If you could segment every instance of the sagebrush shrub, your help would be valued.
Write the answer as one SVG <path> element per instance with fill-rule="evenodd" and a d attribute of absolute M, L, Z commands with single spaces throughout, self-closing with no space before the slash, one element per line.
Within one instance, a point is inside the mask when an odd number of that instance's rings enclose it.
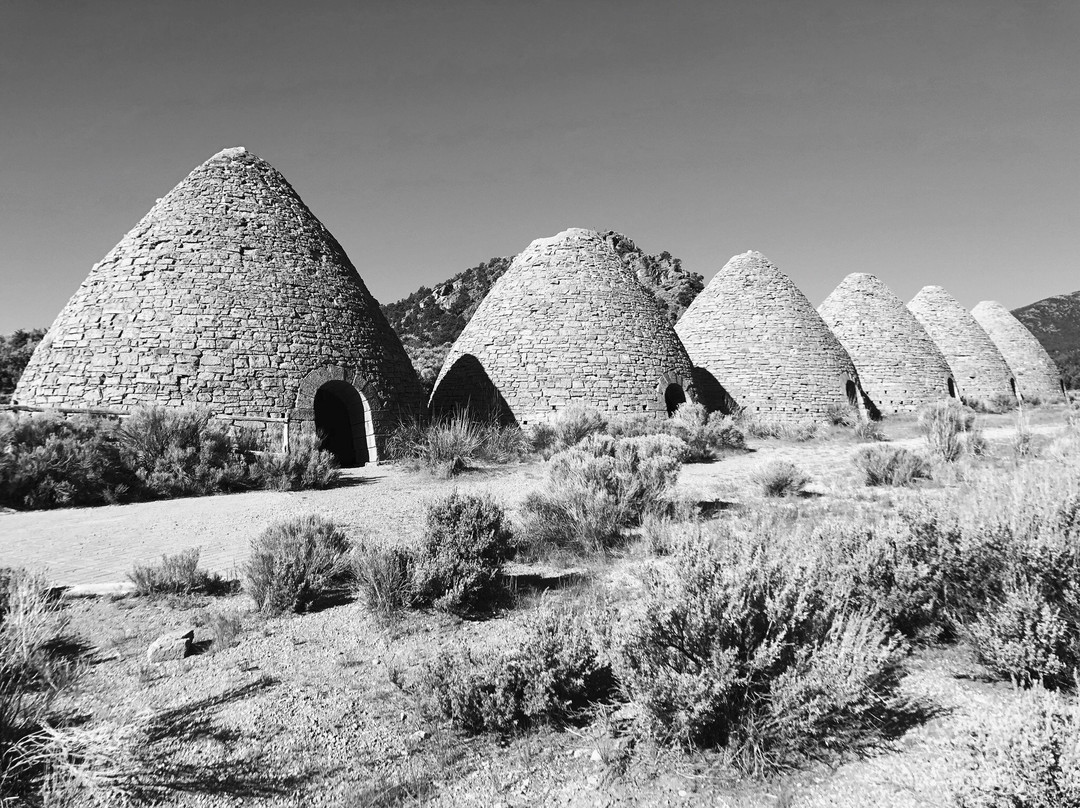
<path fill-rule="evenodd" d="M 808 475 L 792 463 L 785 461 L 771 461 L 755 471 L 751 476 L 751 480 L 761 491 L 766 496 L 774 497 L 789 496 L 797 496 L 803 493 L 812 480 Z"/>
<path fill-rule="evenodd" d="M 601 413 L 594 409 L 578 404 L 571 404 L 559 413 L 553 424 L 555 430 L 557 442 L 560 448 L 567 448 L 575 445 L 585 438 L 592 434 L 604 431 L 607 425 L 607 421 Z"/>
<path fill-rule="evenodd" d="M 443 609 L 456 610 L 470 610 L 485 607 L 494 592 L 500 566 L 513 554 L 512 533 L 503 508 L 490 497 L 461 494 L 456 491 L 430 504 L 427 509 L 424 535 L 415 558 L 414 584 L 417 600 Z"/>
<path fill-rule="evenodd" d="M 671 419 L 664 423 L 667 432 L 681 439 L 688 446 L 682 462 L 708 462 L 718 459 L 725 451 L 745 449 L 745 440 L 743 435 L 730 420 L 718 413 L 708 413 L 703 405 L 687 402 L 680 405 Z"/>
<path fill-rule="evenodd" d="M 827 407 L 825 417 L 827 422 L 834 426 L 853 427 L 857 426 L 860 421 L 860 415 L 857 407 L 847 404 L 832 404 Z"/>
<path fill-rule="evenodd" d="M 252 487 L 247 462 L 235 447 L 226 427 L 216 421 L 208 410 L 164 407 L 144 407 L 134 411 L 117 429 L 117 436 L 125 463 L 133 469 L 143 488 L 152 498 L 202 495 Z"/>
<path fill-rule="evenodd" d="M 315 435 L 304 435 L 286 451 L 280 452 L 267 451 L 256 455 L 251 474 L 261 488 L 280 491 L 292 491 L 329 488 L 339 481 L 341 473 L 340 465 L 333 454 L 321 448 L 321 440 Z"/>
<path fill-rule="evenodd" d="M 1070 674 L 1080 662 L 1076 621 L 1080 614 L 1063 615 L 1061 605 L 1052 603 L 1038 588 L 1027 582 L 1008 587 L 1000 599 L 988 604 L 983 612 L 967 625 L 967 631 L 978 659 L 998 674 L 1011 679 L 1024 686 L 1035 684 L 1054 686 L 1067 682 Z"/>
<path fill-rule="evenodd" d="M 855 465 L 863 474 L 867 486 L 908 486 L 920 479 L 929 479 L 931 475 L 930 465 L 923 457 L 903 447 L 876 446 L 862 449 L 853 455 L 852 459 Z"/>
<path fill-rule="evenodd" d="M 464 649 L 443 656 L 428 666 L 421 683 L 430 705 L 436 712 L 467 733 L 495 732 L 505 733 L 542 723 L 561 723 L 573 722 L 586 715 L 590 707 L 614 696 L 615 685 L 610 665 L 606 662 L 589 615 L 571 607 L 543 608 L 531 621 L 524 641 L 515 649 L 499 654 L 478 656 Z"/>
<path fill-rule="evenodd" d="M 1080 808 L 1080 717 L 1075 699 L 1036 688 L 1008 710 L 989 712 L 979 725 L 967 734 L 970 760 L 954 788 L 953 799 L 958 808 Z"/>
<path fill-rule="evenodd" d="M 268 614 L 279 614 L 286 611 L 303 612 L 318 599 L 343 586 L 347 578 L 351 545 L 344 533 L 332 522 L 316 515 L 306 515 L 274 523 L 252 540 L 250 554 L 244 568 L 246 589 L 253 599 L 258 610 Z"/>
<path fill-rule="evenodd" d="M 1015 410 L 1019 402 L 1015 395 L 999 393 L 988 399 L 975 397 L 962 397 L 963 404 L 977 413 L 999 414 Z"/>
<path fill-rule="evenodd" d="M 21 509 L 34 509 L 103 504 L 125 499 L 139 482 L 124 464 L 115 436 L 115 424 L 84 417 L 67 419 L 55 416 L 25 417 L 10 413 L 0 413 L 0 505 Z"/>
<path fill-rule="evenodd" d="M 554 455 L 549 462 L 545 489 L 528 494 L 522 505 L 522 543 L 540 551 L 549 547 L 591 552 L 602 550 L 617 542 L 627 528 L 638 525 L 647 513 L 661 512 L 670 507 L 670 493 L 677 480 L 681 465 L 677 457 L 684 449 L 665 436 L 647 436 L 616 439 L 606 435 L 594 434 L 574 448 Z"/>
<path fill-rule="evenodd" d="M 849 611 L 821 582 L 816 568 L 787 553 L 787 547 L 773 543 L 768 531 L 741 532 L 736 526 L 718 527 L 713 541 L 686 543 L 672 558 L 671 568 L 648 578 L 642 611 L 625 626 L 615 645 L 615 671 L 627 695 L 641 708 L 645 730 L 659 739 L 694 746 L 730 746 L 751 751 L 758 760 L 791 753 L 843 721 L 855 723 L 868 712 L 879 708 L 895 683 L 897 648 L 879 622 L 869 614 Z"/>
<path fill-rule="evenodd" d="M 858 440 L 870 442 L 884 441 L 886 438 L 885 434 L 878 422 L 868 418 L 857 422 L 852 432 Z"/>
<path fill-rule="evenodd" d="M 984 442 L 978 429 L 974 412 L 953 400 L 946 400 L 925 405 L 919 410 L 918 422 L 931 454 L 947 462 L 955 462 L 966 452 L 973 454 L 981 453 Z"/>
<path fill-rule="evenodd" d="M 309 447 L 282 457 L 265 455 L 256 459 L 254 442 L 246 435 L 234 436 L 206 410 L 163 407 L 139 408 L 119 423 L 101 418 L 21 417 L 0 413 L 0 505 L 30 509 L 99 504 L 236 491 L 262 487 L 296 488 L 321 487 L 333 481 L 332 458 Z"/>

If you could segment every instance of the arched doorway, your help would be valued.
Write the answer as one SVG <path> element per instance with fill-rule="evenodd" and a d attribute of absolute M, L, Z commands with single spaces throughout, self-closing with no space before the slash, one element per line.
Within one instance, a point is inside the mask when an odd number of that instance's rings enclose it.
<path fill-rule="evenodd" d="M 850 406 L 857 407 L 858 403 L 857 387 L 853 380 L 847 380 L 845 387 L 846 396 Z"/>
<path fill-rule="evenodd" d="M 673 415 L 680 404 L 684 403 L 687 399 L 684 391 L 681 385 L 673 383 L 667 386 L 665 390 L 664 396 L 667 412 L 669 416 Z"/>
<path fill-rule="evenodd" d="M 332 380 L 324 383 L 316 390 L 313 403 L 314 421 L 316 432 L 320 438 L 322 448 L 332 453 L 342 467 L 362 466 L 369 461 L 368 440 L 365 427 L 365 406 L 362 396 L 352 385 L 340 380 Z"/>
<path fill-rule="evenodd" d="M 433 392 L 430 403 L 431 412 L 435 419 L 448 418 L 458 413 L 467 413 L 470 419 L 476 421 L 492 420 L 504 425 L 516 425 L 516 419 L 508 404 L 493 382 L 477 357 L 470 354 L 465 354 L 458 358 L 438 383 Z"/>
<path fill-rule="evenodd" d="M 734 413 L 737 407 L 736 403 L 732 397 L 716 378 L 713 374 L 704 368 L 694 366 L 692 372 L 693 383 L 698 395 L 698 399 L 706 408 L 710 412 L 718 412 L 724 415 L 730 415 Z"/>
<path fill-rule="evenodd" d="M 953 378 L 949 377 L 947 381 L 948 391 L 948 395 L 952 398 L 956 398 L 957 396 L 956 386 Z"/>

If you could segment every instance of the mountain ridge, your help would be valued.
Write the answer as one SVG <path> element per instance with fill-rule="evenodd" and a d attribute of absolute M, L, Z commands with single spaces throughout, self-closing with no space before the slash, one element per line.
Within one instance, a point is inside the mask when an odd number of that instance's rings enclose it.
<path fill-rule="evenodd" d="M 398 334 L 423 382 L 429 386 L 433 385 L 446 354 L 491 287 L 506 271 L 513 260 L 511 256 L 494 258 L 463 271 L 432 287 L 423 286 L 405 298 L 382 306 L 383 313 Z M 703 275 L 683 269 L 681 260 L 664 251 L 656 254 L 647 254 L 625 235 L 609 230 L 601 233 L 650 294 L 673 324 L 704 287 Z"/>
<path fill-rule="evenodd" d="M 1080 388 L 1080 290 L 1069 293 L 1051 296 L 1011 311 L 1012 314 L 1031 331 L 1058 365 L 1067 388 L 1074 389 Z"/>

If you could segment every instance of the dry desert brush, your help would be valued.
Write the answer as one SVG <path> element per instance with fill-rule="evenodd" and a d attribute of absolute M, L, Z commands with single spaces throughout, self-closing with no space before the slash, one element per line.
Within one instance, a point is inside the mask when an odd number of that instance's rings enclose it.
<path fill-rule="evenodd" d="M 615 439 L 608 436 L 595 435 L 573 448 L 554 455 L 549 462 L 546 486 L 542 490 L 530 493 L 522 504 L 521 544 L 531 553 L 540 555 L 555 549 L 589 553 L 604 550 L 619 542 L 628 528 L 640 525 L 646 514 L 664 511 L 671 507 L 671 491 L 678 477 L 685 445 L 666 436 L 647 436 Z"/>
<path fill-rule="evenodd" d="M 954 462 L 966 454 L 980 454 L 985 446 L 985 441 L 977 424 L 975 413 L 951 399 L 926 405 L 919 411 L 918 422 L 931 455 L 946 462 Z"/>
<path fill-rule="evenodd" d="M 67 653 L 66 620 L 59 603 L 43 577 L 23 570 L 0 569 L 0 804 L 25 805 L 37 804 L 47 777 L 54 749 L 43 742 L 49 725 L 58 723 L 57 700 L 74 682 L 81 669 L 79 662 Z"/>
<path fill-rule="evenodd" d="M 222 590 L 226 586 L 219 576 L 212 575 L 198 565 L 200 554 L 199 548 L 190 548 L 172 556 L 163 554 L 160 562 L 155 564 L 135 565 L 128 574 L 128 578 L 135 586 L 135 590 L 137 595 L 190 594 L 201 592 L 211 594 Z"/>
<path fill-rule="evenodd" d="M 960 808 L 997 808 L 1001 806 L 1030 806 L 1034 808 L 1077 808 L 1080 804 L 1080 710 L 1075 699 L 1037 688 L 1008 709 L 990 713 L 968 735 L 969 761 L 954 789 L 953 804 Z"/>
<path fill-rule="evenodd" d="M 427 508 L 424 536 L 413 562 L 413 597 L 416 602 L 452 611 L 470 611 L 485 608 L 497 594 L 497 578 L 500 567 L 512 554 L 512 533 L 503 508 L 490 497 L 461 494 L 456 492 L 433 502 Z"/>
<path fill-rule="evenodd" d="M 885 721 L 898 677 L 899 646 L 880 617 L 837 596 L 819 566 L 794 553 L 795 545 L 774 542 L 770 530 L 724 523 L 708 540 L 685 545 L 673 556 L 670 567 L 659 569 L 648 579 L 642 612 L 628 622 L 616 642 L 615 671 L 627 696 L 642 709 L 642 730 L 659 740 L 689 746 L 728 748 L 737 764 L 749 769 L 768 768 L 823 744 L 845 745 Z"/>
<path fill-rule="evenodd" d="M 751 476 L 751 482 L 757 486 L 763 495 L 770 497 L 801 496 L 812 480 L 806 473 L 789 461 L 771 461 L 755 471 Z"/>
<path fill-rule="evenodd" d="M 875 446 L 864 448 L 854 454 L 852 459 L 856 467 L 862 472 L 866 486 L 909 486 L 921 479 L 929 479 L 931 475 L 930 465 L 924 458 L 916 453 L 902 447 Z"/>
<path fill-rule="evenodd" d="M 352 573 L 357 593 L 362 598 L 369 610 L 381 616 L 386 616 L 413 605 L 417 599 L 414 589 L 415 555 L 409 548 L 396 546 L 386 547 L 361 541 L 354 549 L 352 559 Z"/>
<path fill-rule="evenodd" d="M 121 421 L 97 417 L 24 416 L 7 413 L 0 414 L 0 504 L 20 509 L 37 509 L 204 495 L 261 488 L 290 489 L 324 487 L 335 481 L 338 473 L 332 456 L 308 443 L 282 454 L 258 453 L 259 443 L 245 435 L 235 436 L 207 410 L 172 407 L 141 407 Z"/>
<path fill-rule="evenodd" d="M 544 606 L 531 618 L 524 641 L 512 650 L 482 655 L 460 649 L 431 663 L 420 681 L 430 709 L 467 734 L 490 732 L 506 734 L 540 724 L 571 724 L 587 717 L 594 704 L 611 700 L 615 694 L 615 681 L 591 612 L 568 605 L 554 607 Z"/>
<path fill-rule="evenodd" d="M 494 417 L 482 418 L 473 417 L 466 408 L 430 421 L 412 420 L 401 422 L 388 439 L 388 454 L 393 459 L 413 462 L 440 476 L 447 477 L 453 476 L 466 468 L 469 461 L 480 460 L 495 463 L 507 463 L 517 460 L 529 451 L 528 440 L 520 428 L 512 424 L 503 424 Z"/>
<path fill-rule="evenodd" d="M 250 554 L 244 568 L 245 586 L 259 611 L 272 615 L 288 611 L 303 612 L 319 599 L 348 587 L 351 543 L 342 531 L 332 522 L 316 515 L 307 515 L 273 523 L 252 541 Z"/>

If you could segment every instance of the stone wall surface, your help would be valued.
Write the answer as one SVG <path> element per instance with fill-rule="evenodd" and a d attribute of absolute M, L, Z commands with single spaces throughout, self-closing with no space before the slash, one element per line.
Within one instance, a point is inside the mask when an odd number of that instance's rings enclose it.
<path fill-rule="evenodd" d="M 431 401 L 436 415 L 467 404 L 473 409 L 483 409 L 494 396 L 519 424 L 545 420 L 574 402 L 610 413 L 649 413 L 666 416 L 665 392 L 670 384 L 679 385 L 688 397 L 693 397 L 691 364 L 672 327 L 652 297 L 620 259 L 612 244 L 597 232 L 571 228 L 550 238 L 538 239 L 514 259 L 508 270 L 493 286 L 449 352 L 437 380 Z"/>
<path fill-rule="evenodd" d="M 1065 397 L 1060 370 L 1036 337 L 1000 303 L 993 301 L 982 301 L 970 313 L 992 340 L 1015 375 L 1018 389 L 1022 396 L 1035 397 L 1048 401 L 1061 401 Z"/>
<path fill-rule="evenodd" d="M 240 147 L 224 150 L 195 169 L 156 205 L 93 269 L 57 318 L 34 354 L 13 397 L 13 403 L 49 407 L 90 407 L 125 412 L 138 405 L 201 405 L 224 417 L 263 418 L 279 426 L 311 397 L 301 384 L 313 375 L 347 380 L 365 395 L 378 433 L 386 432 L 398 411 L 423 406 L 419 383 L 404 350 L 342 248 L 274 167 Z M 292 435 L 312 428 L 305 420 Z"/>
<path fill-rule="evenodd" d="M 786 420 L 824 416 L 831 405 L 863 404 L 855 365 L 814 307 L 790 279 L 759 252 L 753 251 L 734 256 L 714 277 L 679 320 L 675 328 L 696 367 L 708 372 L 723 389 L 724 396 L 740 407 Z M 848 393 L 854 391 L 854 403 Z"/>
<path fill-rule="evenodd" d="M 1012 372 L 999 351 L 985 331 L 957 300 L 940 286 L 925 286 L 907 306 L 941 350 L 953 372 L 961 394 L 965 398 L 989 400 L 997 396 L 1014 396 Z"/>
<path fill-rule="evenodd" d="M 894 413 L 915 410 L 926 403 L 949 397 L 952 372 L 944 356 L 923 327 L 900 299 L 876 276 L 864 273 L 852 273 L 847 276 L 820 306 L 818 310 L 825 322 L 844 347 L 856 366 L 863 389 L 881 413 Z"/>

